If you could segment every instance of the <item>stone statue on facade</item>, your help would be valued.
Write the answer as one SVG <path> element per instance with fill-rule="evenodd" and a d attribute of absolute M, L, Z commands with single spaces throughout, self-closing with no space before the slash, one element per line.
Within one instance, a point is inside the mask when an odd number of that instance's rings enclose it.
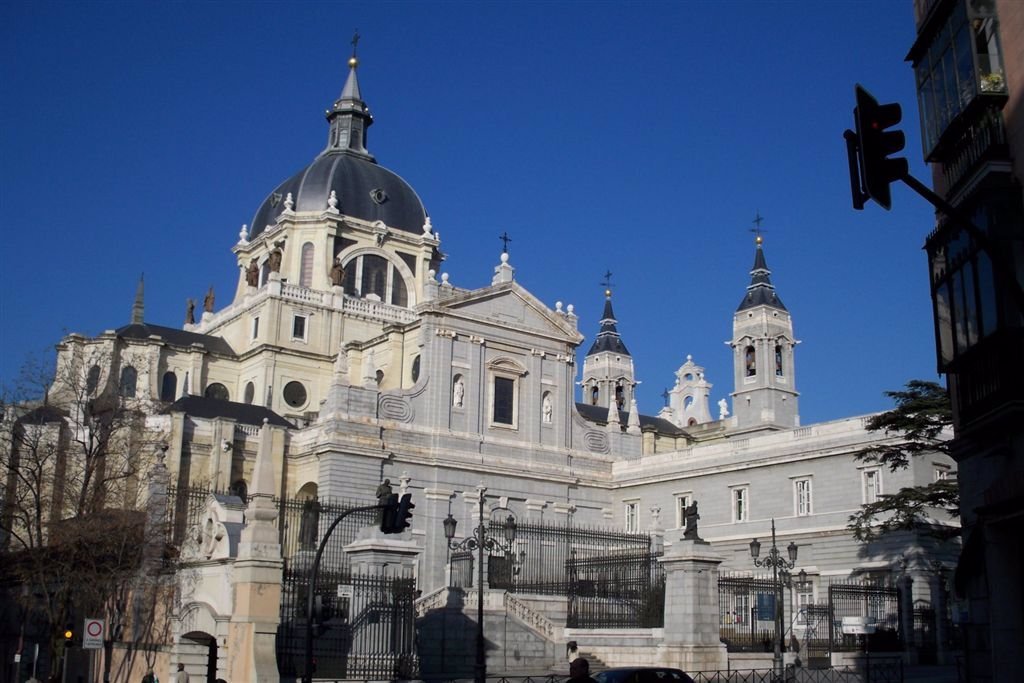
<path fill-rule="evenodd" d="M 330 271 L 330 279 L 333 286 L 343 286 L 345 271 L 341 263 L 340 258 L 336 257 L 333 265 Z"/>
<path fill-rule="evenodd" d="M 463 408 L 465 390 L 465 386 L 462 378 L 460 375 L 455 381 L 453 388 L 453 406 Z"/>
<path fill-rule="evenodd" d="M 268 262 L 271 272 L 279 273 L 281 268 L 282 258 L 282 253 L 280 248 L 275 248 L 269 255 Z"/>
<path fill-rule="evenodd" d="M 212 313 L 214 311 L 215 299 L 214 290 L 212 284 L 204 297 L 204 312 Z"/>
<path fill-rule="evenodd" d="M 195 319 L 194 315 L 195 307 L 196 303 L 194 299 L 188 298 L 186 304 L 185 324 L 190 325 L 195 324 Z"/>
<path fill-rule="evenodd" d="M 375 494 L 379 505 L 386 505 L 389 501 L 390 496 L 394 494 L 390 483 L 390 479 L 385 478 L 383 482 L 378 485 Z M 382 520 L 385 512 L 383 508 L 377 510 L 377 520 L 379 524 Z"/>
<path fill-rule="evenodd" d="M 727 399 L 723 398 L 718 401 L 719 413 L 719 419 L 722 420 L 729 416 L 730 413 L 728 408 L 728 404 Z"/>
<path fill-rule="evenodd" d="M 259 267 L 257 259 L 253 258 L 246 269 L 246 281 L 248 286 L 253 287 L 257 287 L 259 283 Z"/>
<path fill-rule="evenodd" d="M 316 498 L 311 498 L 304 503 L 300 520 L 299 538 L 300 548 L 305 549 L 316 549 L 318 532 L 320 508 L 320 504 Z"/>
<path fill-rule="evenodd" d="M 542 410 L 543 420 L 544 423 L 552 423 L 553 410 L 552 403 L 549 395 L 545 394 L 543 398 Z"/>
<path fill-rule="evenodd" d="M 698 521 L 700 517 L 698 510 L 698 505 L 695 499 L 691 504 L 686 507 L 684 512 L 685 522 L 685 528 L 683 536 L 683 540 L 692 540 L 699 541 L 703 540 L 698 536 Z"/>

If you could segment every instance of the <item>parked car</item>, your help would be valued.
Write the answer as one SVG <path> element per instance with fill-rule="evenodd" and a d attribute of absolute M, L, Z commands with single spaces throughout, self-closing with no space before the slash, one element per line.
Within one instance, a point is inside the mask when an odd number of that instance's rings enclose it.
<path fill-rule="evenodd" d="M 679 669 L 660 667 L 616 667 L 600 671 L 592 676 L 598 683 L 694 683 L 692 678 Z"/>

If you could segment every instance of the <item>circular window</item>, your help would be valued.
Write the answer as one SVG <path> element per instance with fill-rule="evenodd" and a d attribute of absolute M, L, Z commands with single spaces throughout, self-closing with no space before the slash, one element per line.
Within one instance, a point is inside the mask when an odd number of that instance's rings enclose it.
<path fill-rule="evenodd" d="M 292 381 L 285 385 L 283 392 L 283 396 L 286 403 L 293 408 L 299 408 L 306 404 L 307 398 L 307 392 L 303 384 L 297 381 Z"/>
<path fill-rule="evenodd" d="M 248 404 L 252 404 L 254 400 L 255 392 L 254 382 L 248 382 L 245 388 L 244 395 L 244 403 Z"/>
<path fill-rule="evenodd" d="M 420 366 L 421 360 L 419 355 L 416 355 L 413 360 L 411 370 L 411 378 L 413 383 L 417 382 L 420 374 Z"/>
<path fill-rule="evenodd" d="M 224 401 L 230 401 L 228 389 L 222 384 L 218 383 L 214 383 L 207 386 L 204 395 L 207 398 Z"/>

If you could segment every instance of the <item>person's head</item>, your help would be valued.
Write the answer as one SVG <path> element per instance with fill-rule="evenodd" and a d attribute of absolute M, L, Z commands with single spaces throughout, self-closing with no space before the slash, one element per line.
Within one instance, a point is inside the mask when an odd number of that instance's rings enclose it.
<path fill-rule="evenodd" d="M 182 663 L 178 663 L 177 668 L 178 671 L 183 671 L 184 669 L 184 664 Z"/>
<path fill-rule="evenodd" d="M 570 678 L 584 678 L 589 676 L 589 663 L 587 659 L 579 657 L 570 662 Z"/>

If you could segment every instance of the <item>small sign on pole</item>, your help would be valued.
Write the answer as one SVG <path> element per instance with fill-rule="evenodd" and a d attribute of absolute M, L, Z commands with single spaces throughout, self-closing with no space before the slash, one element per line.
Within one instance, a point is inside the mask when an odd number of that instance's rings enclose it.
<path fill-rule="evenodd" d="M 351 584 L 338 584 L 337 591 L 337 598 L 344 598 L 351 599 L 354 595 L 354 586 Z"/>
<path fill-rule="evenodd" d="M 86 618 L 84 623 L 82 648 L 86 650 L 101 649 L 103 645 L 104 620 L 100 619 Z"/>
<path fill-rule="evenodd" d="M 842 617 L 842 630 L 844 634 L 851 635 L 869 635 L 875 633 L 876 625 L 873 620 L 866 617 L 853 617 Z"/>

